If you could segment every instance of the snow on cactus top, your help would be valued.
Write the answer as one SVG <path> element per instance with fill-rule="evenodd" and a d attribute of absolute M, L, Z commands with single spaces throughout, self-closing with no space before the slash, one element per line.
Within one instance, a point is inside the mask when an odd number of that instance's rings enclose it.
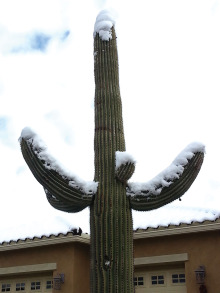
<path fill-rule="evenodd" d="M 132 156 L 127 152 L 124 152 L 116 151 L 116 166 L 115 164 L 116 170 L 122 165 L 127 163 L 131 163 L 135 164 L 136 162 Z"/>
<path fill-rule="evenodd" d="M 172 181 L 180 177 L 184 170 L 184 168 L 187 164 L 190 159 L 196 154 L 194 153 L 200 152 L 205 153 L 205 147 L 204 145 L 200 143 L 194 142 L 187 146 L 175 159 L 169 167 L 168 167 L 151 180 L 145 183 L 133 183 L 135 182 L 128 183 L 129 191 L 126 193 L 129 195 L 134 196 L 138 194 L 142 194 L 147 196 L 147 194 L 142 192 L 143 191 L 147 191 L 152 194 L 159 195 L 164 187 L 167 187 L 174 182 Z"/>
<path fill-rule="evenodd" d="M 67 179 L 68 181 L 69 179 L 69 185 L 76 188 L 83 190 L 87 195 L 96 193 L 98 185 L 98 183 L 93 181 L 85 181 L 81 179 L 74 174 L 67 170 L 63 167 L 49 154 L 47 149 L 44 143 L 37 134 L 33 132 L 30 128 L 27 127 L 22 130 L 21 135 L 19 139 L 20 142 L 22 138 L 28 142 L 26 143 L 32 144 L 33 151 L 34 151 L 37 156 L 44 164 L 45 168 L 49 169 L 50 170 L 54 170 L 59 173 L 62 177 Z"/>
<path fill-rule="evenodd" d="M 113 38 L 112 37 L 111 29 L 115 24 L 115 18 L 112 11 L 108 10 L 102 10 L 97 16 L 94 28 L 94 38 L 96 35 L 96 33 L 98 33 L 100 38 L 104 41 L 108 41 Z"/>

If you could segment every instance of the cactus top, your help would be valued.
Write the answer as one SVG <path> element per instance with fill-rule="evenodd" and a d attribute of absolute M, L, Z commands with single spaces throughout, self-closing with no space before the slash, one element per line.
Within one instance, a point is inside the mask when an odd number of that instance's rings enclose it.
<path fill-rule="evenodd" d="M 104 41 L 108 41 L 113 38 L 112 37 L 111 28 L 115 25 L 115 21 L 113 13 L 108 10 L 102 10 L 97 16 L 94 28 L 94 38 L 96 35 L 96 33 L 98 33 L 100 38 Z"/>

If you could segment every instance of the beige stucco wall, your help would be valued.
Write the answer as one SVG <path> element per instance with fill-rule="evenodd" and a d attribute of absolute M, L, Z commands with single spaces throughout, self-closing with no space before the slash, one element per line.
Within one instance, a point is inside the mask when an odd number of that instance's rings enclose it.
<path fill-rule="evenodd" d="M 60 273 L 65 273 L 65 281 L 62 285 L 62 292 L 65 293 L 77 292 L 88 293 L 90 284 L 89 279 L 89 245 L 82 243 L 65 243 L 54 245 L 21 249 L 6 251 L 0 251 L 0 268 L 16 267 L 25 266 L 36 264 L 56 263 L 57 268 L 50 272 L 39 272 L 34 273 L 34 276 L 43 275 L 47 275 L 50 273 L 54 276 Z M 18 275 L 14 274 L 10 276 L 12 278 L 17 277 L 21 278 L 24 276 L 21 274 Z M 3 279 L 7 276 L 3 275 L 0 279 Z M 33 277 L 33 272 L 29 275 Z"/>
<path fill-rule="evenodd" d="M 157 237 L 145 239 L 136 239 L 134 242 L 134 258 L 167 255 L 179 254 L 188 253 L 188 260 L 184 262 L 185 267 L 187 290 L 188 293 L 194 292 L 198 292 L 198 285 L 196 284 L 194 271 L 201 265 L 205 266 L 207 274 L 206 275 L 206 285 L 209 292 L 215 292 L 220 291 L 220 280 L 219 276 L 220 258 L 220 231 L 214 231 L 210 232 L 207 232 L 177 235 L 170 236 L 166 237 Z M 177 262 L 176 265 L 181 266 L 181 263 Z"/>

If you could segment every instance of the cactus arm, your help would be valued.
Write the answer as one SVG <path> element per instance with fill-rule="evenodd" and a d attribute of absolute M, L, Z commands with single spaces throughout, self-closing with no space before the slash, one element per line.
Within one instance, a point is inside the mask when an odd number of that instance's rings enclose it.
<path fill-rule="evenodd" d="M 115 175 L 116 177 L 120 182 L 125 183 L 130 179 L 133 174 L 135 170 L 135 163 L 136 163 L 132 157 L 126 152 L 124 152 L 116 151 L 116 158 Z"/>
<path fill-rule="evenodd" d="M 181 197 L 190 187 L 199 173 L 204 157 L 204 151 L 200 149 L 200 151 L 196 152 L 185 152 L 189 157 L 179 164 L 175 160 L 170 167 L 174 169 L 174 173 L 166 175 L 166 170 L 160 174 L 157 178 L 145 184 L 138 184 L 132 183 L 128 184 L 127 191 L 126 192 L 130 199 L 130 204 L 132 209 L 140 211 L 146 211 L 156 209 L 161 207 Z"/>
<path fill-rule="evenodd" d="M 75 213 L 80 211 L 84 209 L 85 206 L 83 202 L 82 203 L 80 206 L 80 201 L 78 204 L 74 203 L 74 204 L 70 201 L 65 200 L 64 202 L 62 199 L 58 199 L 58 197 L 52 194 L 46 189 L 44 189 L 47 199 L 51 206 L 61 211 L 71 213 Z"/>
<path fill-rule="evenodd" d="M 51 205 L 55 207 L 60 210 L 71 212 L 77 212 L 82 210 L 87 207 L 92 203 L 95 191 L 94 187 L 92 190 L 84 190 L 83 186 L 75 178 L 71 178 L 65 175 L 61 172 L 59 168 L 53 168 L 51 160 L 46 158 L 43 154 L 45 151 L 40 145 L 36 145 L 35 138 L 35 134 L 30 135 L 27 137 L 21 137 L 20 140 L 21 150 L 24 158 L 27 164 L 32 172 L 34 176 L 37 180 L 43 186 L 46 191 L 47 198 Z"/>
<path fill-rule="evenodd" d="M 125 183 L 130 179 L 133 174 L 135 169 L 135 165 L 134 164 L 129 162 L 129 163 L 122 164 L 118 169 L 117 167 L 115 174 L 117 179 L 123 183 Z"/>

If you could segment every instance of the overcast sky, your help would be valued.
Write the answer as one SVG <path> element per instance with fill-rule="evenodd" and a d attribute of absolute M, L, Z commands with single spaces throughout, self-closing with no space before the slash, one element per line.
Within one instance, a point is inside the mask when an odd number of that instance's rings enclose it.
<path fill-rule="evenodd" d="M 39 134 L 46 143 L 52 155 L 65 166 L 84 180 L 93 180 L 94 168 L 93 140 L 94 128 L 93 28 L 97 14 L 104 8 L 113 8 L 117 13 L 116 29 L 118 44 L 120 79 L 126 147 L 137 161 L 136 171 L 131 181 L 148 181 L 168 166 L 184 147 L 195 140 L 206 144 L 206 157 L 200 173 L 189 191 L 178 201 L 156 211 L 143 213 L 134 213 L 134 228 L 207 219 L 213 219 L 220 214 L 220 158 L 219 154 L 220 146 L 219 128 L 220 122 L 219 106 L 220 90 L 220 0 L 149 1 L 89 0 L 78 1 L 72 0 L 8 0 L 0 2 L 0 179 L 1 212 L 0 217 L 0 241 L 65 231 L 73 227 L 81 227 L 84 232 L 89 232 L 89 209 L 77 214 L 68 214 L 54 210 L 47 201 L 42 187 L 35 179 L 24 162 L 18 141 L 22 129 L 28 125 Z"/>

